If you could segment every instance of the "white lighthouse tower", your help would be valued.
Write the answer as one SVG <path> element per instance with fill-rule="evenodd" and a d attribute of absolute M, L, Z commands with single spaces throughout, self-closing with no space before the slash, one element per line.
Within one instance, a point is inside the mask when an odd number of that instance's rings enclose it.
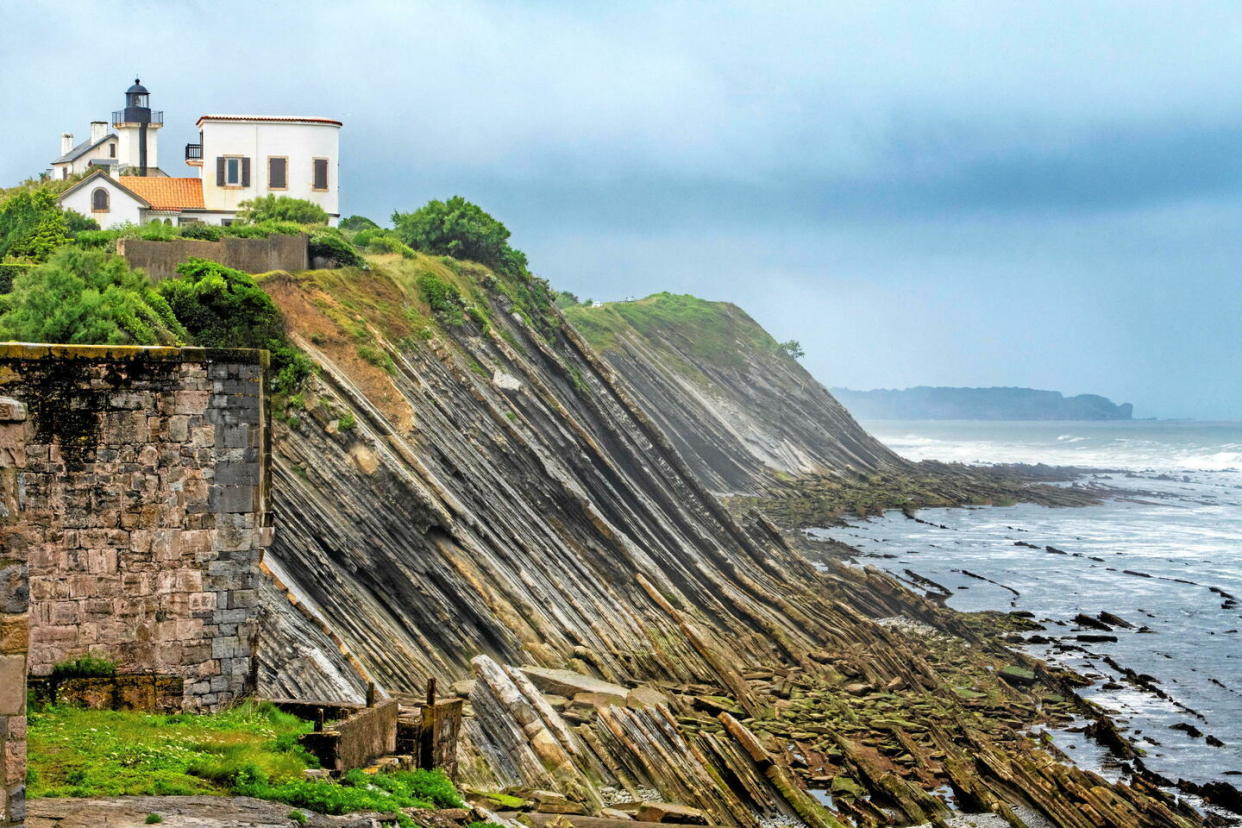
<path fill-rule="evenodd" d="M 136 78 L 134 84 L 126 91 L 126 108 L 112 112 L 112 125 L 118 140 L 118 161 L 123 174 L 142 176 L 166 176 L 159 168 L 157 134 L 163 123 L 163 111 L 151 111 L 149 104 L 149 92 Z"/>

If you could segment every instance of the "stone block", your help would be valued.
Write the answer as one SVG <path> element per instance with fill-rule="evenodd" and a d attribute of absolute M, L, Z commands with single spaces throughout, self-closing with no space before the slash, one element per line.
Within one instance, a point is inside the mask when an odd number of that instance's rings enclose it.
<path fill-rule="evenodd" d="M 26 696 L 26 672 L 27 658 L 25 654 L 0 655 L 0 716 L 24 716 Z"/>
<path fill-rule="evenodd" d="M 0 565 L 0 613 L 23 613 L 27 611 L 29 600 L 28 568 L 25 562 L 11 562 Z"/>
<path fill-rule="evenodd" d="M 24 403 L 16 399 L 9 397 L 0 397 L 0 422 L 21 422 L 27 420 L 27 409 Z"/>
<path fill-rule="evenodd" d="M 29 643 L 28 629 L 29 617 L 28 613 L 0 613 L 0 654 L 18 654 L 27 652 Z"/>

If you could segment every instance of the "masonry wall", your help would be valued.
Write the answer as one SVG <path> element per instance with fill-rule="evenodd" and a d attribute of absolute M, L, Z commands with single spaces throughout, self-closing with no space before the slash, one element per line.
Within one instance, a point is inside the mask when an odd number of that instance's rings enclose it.
<path fill-rule="evenodd" d="M 176 276 L 175 267 L 190 258 L 205 258 L 248 273 L 263 273 L 275 270 L 299 271 L 309 269 L 308 238 L 304 235 L 274 235 L 261 239 L 226 237 L 216 242 L 184 239 L 168 241 L 149 241 L 138 239 L 118 239 L 118 253 L 126 258 L 131 267 L 144 269 L 151 278 L 158 280 Z"/>
<path fill-rule="evenodd" d="M 268 541 L 266 474 L 267 411 L 263 392 L 266 352 L 234 350 L 0 345 L 0 394 L 25 411 L 0 423 L 0 497 L 6 555 L 29 579 L 29 673 L 46 676 L 59 661 L 86 655 L 112 659 L 122 672 L 155 672 L 183 677 L 187 708 L 212 708 L 233 699 L 247 684 L 261 550 Z"/>

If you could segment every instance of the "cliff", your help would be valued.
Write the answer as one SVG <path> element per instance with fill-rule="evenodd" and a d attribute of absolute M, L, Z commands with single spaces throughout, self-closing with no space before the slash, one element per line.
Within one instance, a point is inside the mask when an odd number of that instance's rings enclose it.
<path fill-rule="evenodd" d="M 696 474 L 716 493 L 756 493 L 782 477 L 829 473 L 860 473 L 908 465 L 858 426 L 851 415 L 757 323 L 736 305 L 662 292 L 639 301 L 610 303 L 599 307 L 578 306 L 565 310 L 565 316 L 626 381 Z"/>
<path fill-rule="evenodd" d="M 965 388 L 919 386 L 901 390 L 878 389 L 867 392 L 835 387 L 832 392 L 857 416 L 863 419 L 878 419 L 940 420 L 945 419 L 978 420 L 1128 420 L 1132 418 L 1133 407 L 1130 403 L 1116 404 L 1099 395 L 1088 394 L 1066 397 L 1059 392 L 1015 387 Z"/>
<path fill-rule="evenodd" d="M 758 514 L 735 519 L 694 472 L 700 468 L 715 488 L 747 486 L 787 468 L 872 469 L 899 462 L 862 433 L 835 403 L 808 426 L 787 415 L 770 427 L 739 403 L 727 417 L 718 396 L 685 393 L 654 364 L 632 358 L 679 413 L 643 406 L 554 308 L 542 284 L 452 260 L 377 258 L 372 269 L 269 274 L 262 282 L 319 370 L 310 390 L 284 401 L 274 426 L 273 504 L 278 529 L 266 562 L 273 579 L 261 592 L 268 618 L 257 646 L 261 690 L 306 696 L 356 694 L 368 679 L 397 696 L 418 694 L 427 678 L 458 685 L 469 700 L 462 781 L 481 787 L 520 785 L 561 791 L 589 810 L 619 799 L 664 797 L 702 808 L 711 822 L 752 827 L 771 819 L 817 826 L 939 820 L 949 808 L 929 792 L 948 784 L 968 806 L 1009 814 L 1032 808 L 1056 825 L 1191 825 L 1197 817 L 1146 789 L 1111 783 L 1068 765 L 1017 727 L 1099 714 L 1071 696 L 1054 673 L 1031 674 L 1029 689 L 999 679 L 1004 667 L 1033 664 L 963 619 L 872 570 L 811 566 Z M 724 378 L 741 401 L 748 372 L 804 376 L 773 352 L 730 366 L 726 341 L 677 345 L 689 370 Z M 711 462 L 707 441 L 675 448 L 656 416 L 680 433 L 696 428 L 726 438 L 728 462 Z M 837 793 L 832 815 L 802 791 L 831 784 Z M 824 405 L 828 394 L 810 387 L 797 405 Z M 754 325 L 737 311 L 735 331 L 755 335 Z"/>

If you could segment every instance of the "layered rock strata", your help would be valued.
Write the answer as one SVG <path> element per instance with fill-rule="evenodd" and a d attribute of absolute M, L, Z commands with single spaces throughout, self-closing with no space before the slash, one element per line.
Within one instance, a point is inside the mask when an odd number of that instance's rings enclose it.
<path fill-rule="evenodd" d="M 949 808 L 930 792 L 948 785 L 977 807 L 1002 812 L 1013 804 L 1033 807 L 1057 825 L 1190 825 L 1197 819 L 1149 790 L 1111 784 L 1071 767 L 1022 729 L 1034 723 L 1068 720 L 1076 702 L 1051 685 L 1016 690 L 996 676 L 1021 657 L 991 643 L 963 621 L 876 572 L 811 566 L 762 515 L 734 519 L 604 361 L 540 297 L 537 284 L 460 263 L 421 257 L 372 269 L 268 276 L 263 284 L 285 313 L 293 335 L 320 367 L 312 389 L 286 404 L 276 430 L 274 502 L 281 528 L 269 559 L 306 621 L 327 632 L 298 657 L 299 670 L 323 664 L 325 686 L 359 669 L 393 695 L 418 695 L 429 677 L 443 686 L 473 677 L 461 773 L 474 787 L 553 786 L 586 811 L 625 798 L 675 800 L 701 809 L 719 824 L 756 825 L 770 817 L 809 824 L 890 824 L 940 818 Z M 613 692 L 583 692 L 572 710 L 534 687 L 540 674 L 515 666 L 571 670 L 625 689 L 624 705 Z M 430 310 L 418 285 L 428 276 L 457 287 L 461 307 Z M 842 464 L 885 463 L 881 449 L 839 441 Z M 854 792 L 835 797 L 834 817 L 803 790 L 837 781 Z M 260 676 L 286 675 L 285 648 L 259 648 Z M 893 617 L 919 620 L 930 636 L 878 622 Z M 282 597 L 270 611 L 287 615 L 294 603 Z"/>

